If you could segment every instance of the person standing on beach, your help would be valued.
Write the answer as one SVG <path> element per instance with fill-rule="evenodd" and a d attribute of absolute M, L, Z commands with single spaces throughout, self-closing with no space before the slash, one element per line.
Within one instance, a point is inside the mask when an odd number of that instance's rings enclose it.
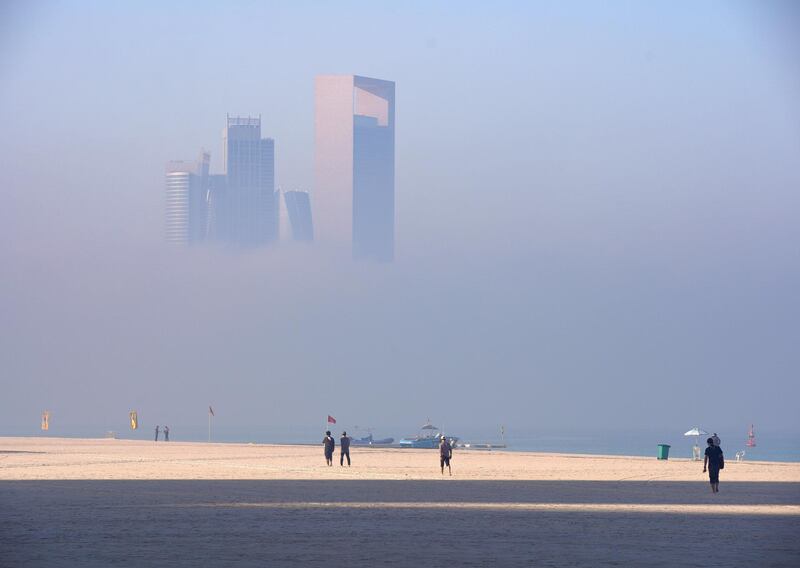
<path fill-rule="evenodd" d="M 351 464 L 349 451 L 350 447 L 350 437 L 346 433 L 344 430 L 340 439 L 340 466 L 343 466 L 344 459 L 346 456 L 349 468 Z"/>
<path fill-rule="evenodd" d="M 157 443 L 158 439 L 160 430 L 159 431 L 159 426 L 158 424 L 155 428 L 155 440 Z"/>
<path fill-rule="evenodd" d="M 333 461 L 333 456 L 335 445 L 335 441 L 332 436 L 330 431 L 326 431 L 325 436 L 323 440 L 325 459 L 328 466 L 332 466 Z"/>
<path fill-rule="evenodd" d="M 169 431 L 170 433 L 169 427 L 165 425 L 164 428 L 164 441 L 167 442 L 169 441 Z"/>
<path fill-rule="evenodd" d="M 708 438 L 707 441 L 708 446 L 705 451 L 704 466 L 703 472 L 708 471 L 712 492 L 715 493 L 719 492 L 719 471 L 724 468 L 724 458 L 722 450 L 719 446 L 714 444 L 714 438 Z"/>
<path fill-rule="evenodd" d="M 444 435 L 442 435 L 439 447 L 440 453 L 440 462 L 441 472 L 443 476 L 444 467 L 445 465 L 448 467 L 449 475 L 452 476 L 452 472 L 450 464 L 450 461 L 452 457 L 452 447 Z"/>

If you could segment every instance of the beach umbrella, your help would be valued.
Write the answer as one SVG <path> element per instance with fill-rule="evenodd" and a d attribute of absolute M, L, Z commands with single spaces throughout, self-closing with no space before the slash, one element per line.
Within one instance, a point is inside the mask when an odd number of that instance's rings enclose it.
<path fill-rule="evenodd" d="M 696 426 L 683 434 L 687 437 L 694 436 L 695 438 L 695 442 L 692 453 L 693 460 L 698 461 L 700 458 L 700 449 L 699 440 L 700 436 L 707 435 L 708 433 L 700 428 Z"/>
<path fill-rule="evenodd" d="M 699 446 L 699 437 L 703 435 L 707 435 L 707 432 L 698 427 L 694 427 L 688 431 L 684 433 L 684 436 L 695 436 L 696 440 L 694 445 Z"/>
<path fill-rule="evenodd" d="M 698 427 L 693 427 L 693 428 L 686 432 L 685 432 L 684 436 L 696 436 L 698 437 L 702 435 L 707 435 L 708 433 Z"/>

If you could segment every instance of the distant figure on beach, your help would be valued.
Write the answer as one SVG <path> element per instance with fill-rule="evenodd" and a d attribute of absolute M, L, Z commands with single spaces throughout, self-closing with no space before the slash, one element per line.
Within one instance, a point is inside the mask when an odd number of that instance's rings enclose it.
<path fill-rule="evenodd" d="M 325 436 L 323 440 L 325 459 L 328 466 L 332 466 L 333 460 L 333 456 L 335 445 L 335 441 L 332 436 L 330 431 L 326 431 Z"/>
<path fill-rule="evenodd" d="M 452 476 L 452 469 L 451 471 L 450 461 L 452 457 L 452 448 L 450 444 L 444 435 L 442 435 L 439 447 L 440 453 L 440 462 L 441 472 L 443 476 L 443 474 L 445 464 L 448 468 L 449 474 Z"/>
<path fill-rule="evenodd" d="M 708 446 L 705 451 L 704 466 L 703 472 L 708 471 L 712 492 L 715 493 L 719 492 L 719 471 L 724 468 L 724 458 L 722 450 L 719 446 L 714 444 L 714 438 L 708 438 L 707 441 Z"/>
<path fill-rule="evenodd" d="M 343 466 L 344 458 L 347 457 L 348 468 L 351 464 L 349 451 L 350 447 L 350 438 L 344 430 L 340 439 L 340 466 Z"/>
<path fill-rule="evenodd" d="M 711 437 L 715 446 L 719 447 L 721 442 L 716 432 L 715 432 Z"/>
<path fill-rule="evenodd" d="M 168 426 L 165 425 L 163 430 L 164 432 L 164 441 L 167 442 L 169 441 L 169 434 L 170 430 Z"/>
<path fill-rule="evenodd" d="M 160 429 L 159 431 L 159 426 L 158 424 L 155 428 L 155 439 L 156 443 L 158 441 Z"/>

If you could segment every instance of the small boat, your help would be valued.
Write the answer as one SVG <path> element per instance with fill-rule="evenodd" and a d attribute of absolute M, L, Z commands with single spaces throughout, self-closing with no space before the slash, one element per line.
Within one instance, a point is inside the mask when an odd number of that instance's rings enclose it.
<path fill-rule="evenodd" d="M 351 439 L 351 445 L 360 446 L 386 445 L 390 445 L 394 442 L 394 438 L 389 437 L 381 439 L 374 439 L 372 433 L 371 433 L 364 437 Z"/>
<path fill-rule="evenodd" d="M 475 443 L 467 442 L 465 443 L 459 443 L 455 446 L 460 449 L 483 450 L 506 449 L 507 445 L 503 443 L 496 444 L 494 443 Z"/>
<path fill-rule="evenodd" d="M 399 441 L 400 448 L 438 448 L 442 434 L 439 428 L 435 426 L 429 420 L 420 428 L 420 435 L 404 438 Z M 446 436 L 454 446 L 459 438 L 452 436 Z"/>

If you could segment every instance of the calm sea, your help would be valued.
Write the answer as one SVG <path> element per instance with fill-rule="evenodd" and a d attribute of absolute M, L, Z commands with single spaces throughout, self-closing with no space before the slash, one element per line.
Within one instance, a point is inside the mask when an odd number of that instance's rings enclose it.
<path fill-rule="evenodd" d="M 526 451 L 645 456 L 655 456 L 658 444 L 670 444 L 670 457 L 691 458 L 695 437 L 686 437 L 678 433 L 661 433 L 615 432 L 599 434 L 517 434 L 510 432 L 506 437 L 509 450 Z M 788 462 L 800 462 L 800 440 L 798 436 L 781 433 L 767 433 L 757 436 L 756 447 L 750 448 L 745 446 L 746 436 L 731 437 L 719 432 L 722 447 L 726 456 L 731 460 L 738 451 L 745 451 L 745 459 Z M 700 448 L 705 449 L 707 436 L 702 436 L 699 441 Z"/>
<path fill-rule="evenodd" d="M 681 432 L 657 431 L 633 431 L 627 432 L 611 431 L 599 433 L 530 431 L 506 429 L 505 433 L 466 429 L 446 431 L 464 441 L 476 443 L 506 443 L 508 451 L 519 451 L 644 456 L 656 456 L 658 444 L 670 444 L 670 457 L 690 458 L 696 438 L 683 436 Z M 745 459 L 788 462 L 800 462 L 800 435 L 783 432 L 757 432 L 756 447 L 746 448 L 746 431 L 736 436 L 718 432 L 725 455 L 732 460 L 737 451 L 745 451 Z M 312 431 L 299 436 L 286 432 L 275 431 L 269 436 L 241 436 L 234 436 L 229 441 L 245 441 L 283 443 L 318 443 L 317 437 L 321 440 L 324 429 L 320 429 L 319 434 L 315 437 Z M 374 430 L 374 438 L 394 437 L 396 443 L 404 435 L 416 434 L 396 429 Z M 707 435 L 699 439 L 700 448 L 705 448 Z M 331 429 L 337 437 L 342 431 L 334 425 Z M 350 435 L 357 435 L 366 433 L 351 430 Z"/>

